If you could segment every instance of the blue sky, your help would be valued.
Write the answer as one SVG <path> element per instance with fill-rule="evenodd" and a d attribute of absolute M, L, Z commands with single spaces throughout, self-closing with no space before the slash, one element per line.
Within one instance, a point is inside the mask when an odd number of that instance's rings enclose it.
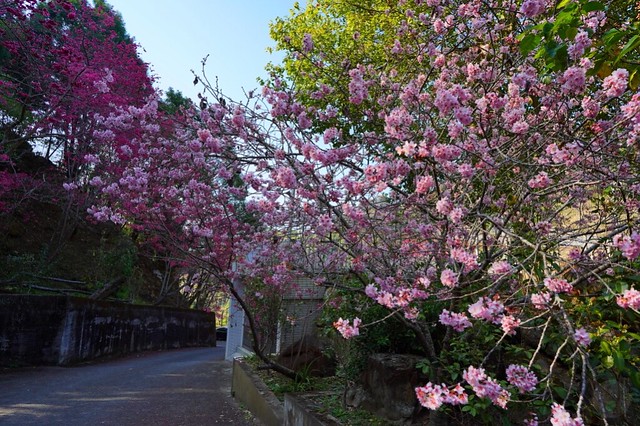
<path fill-rule="evenodd" d="M 165 91 L 169 86 L 179 90 L 189 97 L 196 98 L 197 88 L 193 86 L 193 76 L 190 70 L 200 71 L 202 58 L 209 54 L 206 70 L 211 80 L 218 75 L 219 85 L 224 93 L 240 101 L 243 97 L 242 88 L 249 90 L 259 87 L 255 79 L 259 76 L 265 76 L 264 67 L 269 61 L 278 62 L 278 57 L 266 53 L 266 47 L 274 45 L 269 36 L 269 22 L 279 16 L 287 16 L 295 0 L 106 0 L 123 16 L 128 33 L 141 45 L 140 56 L 151 65 L 153 71 L 160 79 L 158 86 Z"/>

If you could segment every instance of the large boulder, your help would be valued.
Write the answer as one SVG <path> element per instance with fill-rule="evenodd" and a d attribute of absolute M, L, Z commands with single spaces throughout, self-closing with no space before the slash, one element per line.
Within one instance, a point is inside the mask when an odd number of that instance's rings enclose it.
<path fill-rule="evenodd" d="M 419 406 L 415 392 L 415 387 L 422 385 L 428 381 L 427 377 L 420 373 L 416 366 L 417 362 L 424 358 L 414 355 L 392 354 L 380 354 L 372 354 L 368 360 L 367 366 L 362 374 L 360 383 L 348 389 L 346 395 L 346 403 L 351 406 L 365 409 L 390 420 L 401 423 L 409 421 L 419 409 Z"/>
<path fill-rule="evenodd" d="M 326 377 L 335 375 L 336 363 L 334 359 L 330 358 L 323 349 L 325 347 L 319 339 L 311 335 L 307 335 L 280 352 L 277 361 L 281 364 L 295 371 L 300 374 L 317 377 Z"/>

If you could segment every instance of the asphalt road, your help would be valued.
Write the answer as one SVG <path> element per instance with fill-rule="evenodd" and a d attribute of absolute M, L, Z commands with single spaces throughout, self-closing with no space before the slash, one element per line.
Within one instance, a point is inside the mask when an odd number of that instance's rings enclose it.
<path fill-rule="evenodd" d="M 213 348 L 201 348 L 142 353 L 125 358 L 94 364 L 68 368 L 56 367 L 42 367 L 12 371 L 0 374 L 0 425 L 63 425 L 67 426 L 104 425 L 130 426 L 149 425 L 159 426 L 166 425 L 253 425 L 260 424 L 240 408 L 230 395 L 231 363 L 224 361 L 224 345 Z"/>

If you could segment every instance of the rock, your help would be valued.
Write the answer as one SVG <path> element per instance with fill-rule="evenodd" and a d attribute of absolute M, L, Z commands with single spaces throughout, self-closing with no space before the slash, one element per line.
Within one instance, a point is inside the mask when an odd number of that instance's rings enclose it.
<path fill-rule="evenodd" d="M 367 366 L 361 377 L 361 385 L 348 388 L 345 399 L 348 405 L 365 409 L 397 423 L 402 423 L 410 420 L 419 407 L 414 388 L 425 383 L 429 380 L 416 369 L 416 364 L 422 357 L 412 355 L 390 354 L 374 354 L 369 358 Z"/>
<path fill-rule="evenodd" d="M 307 335 L 282 351 L 278 357 L 278 362 L 299 373 L 317 377 L 328 377 L 335 375 L 336 362 L 321 350 L 323 346 L 319 339 L 309 335 Z"/>

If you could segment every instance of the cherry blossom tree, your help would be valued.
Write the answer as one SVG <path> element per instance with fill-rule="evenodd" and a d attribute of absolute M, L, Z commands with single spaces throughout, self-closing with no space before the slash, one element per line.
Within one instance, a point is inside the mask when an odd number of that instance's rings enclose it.
<path fill-rule="evenodd" d="M 97 130 L 94 114 L 107 114 L 118 106 L 142 105 L 153 90 L 147 66 L 137 55 L 137 46 L 124 30 L 123 23 L 104 2 L 66 1 L 3 0 L 0 4 L 0 183 L 0 213 L 5 233 L 16 223 L 27 223 L 34 220 L 33 210 L 50 212 L 47 219 L 51 224 L 51 229 L 38 236 L 43 246 L 34 253 L 26 253 L 42 261 L 40 265 L 54 265 L 86 215 L 87 191 L 66 191 L 85 181 L 90 166 L 83 158 L 100 148 L 94 145 L 93 132 Z M 27 265 L 20 265 L 26 269 L 10 279 L 22 283 L 26 273 L 36 273 Z M 76 280 L 85 278 L 63 276 Z M 63 275 L 74 272 L 62 271 Z"/>
<path fill-rule="evenodd" d="M 481 332 L 496 335 L 476 363 L 496 369 L 494 377 L 508 377 L 501 384 L 476 365 L 464 369 L 466 386 L 478 397 L 504 408 L 525 388 L 534 401 L 575 397 L 576 425 L 588 404 L 588 419 L 607 418 L 603 393 L 609 392 L 597 384 L 609 373 L 638 390 L 640 376 L 629 347 L 636 347 L 637 316 L 618 310 L 632 307 L 637 293 L 631 286 L 637 278 L 638 222 L 638 80 L 635 47 L 638 41 L 637 11 L 630 2 L 624 15 L 608 21 L 609 6 L 598 2 L 560 2 L 554 7 L 545 1 L 465 2 L 435 0 L 397 3 L 372 2 L 358 11 L 398 23 L 392 42 L 382 26 L 368 31 L 384 43 L 380 46 L 363 44 L 359 49 L 386 49 L 391 59 L 382 63 L 364 62 L 345 72 L 351 80 L 331 87 L 332 68 L 344 62 L 315 47 L 327 40 L 321 33 L 319 43 L 298 28 L 280 36 L 290 53 L 285 68 L 304 93 L 286 97 L 278 92 L 279 79 L 267 93 L 276 116 L 292 120 L 298 132 L 336 122 L 299 152 L 313 163 L 317 182 L 307 189 L 314 207 L 316 237 L 340 251 L 345 262 L 334 273 L 348 270 L 360 289 L 414 330 L 432 366 L 433 381 L 440 384 L 449 372 L 442 365 L 457 365 L 458 344 Z M 458 383 L 417 388 L 423 406 L 434 409 L 444 404 L 459 405 Z M 506 350 L 519 346 L 525 351 L 507 368 L 495 364 Z M 334 326 L 347 338 L 363 333 L 341 317 Z M 306 19 L 324 9 L 321 26 L 331 17 L 326 3 L 308 5 Z M 327 146 L 353 148 L 349 158 L 336 158 Z M 571 370 L 569 386 L 554 381 L 554 372 Z M 336 30 L 352 45 L 363 33 L 345 34 L 350 24 Z M 553 424 L 568 413 L 563 406 L 551 410 Z M 347 102 L 367 109 L 351 116 Z M 300 13 L 290 18 L 314 28 Z M 447 327 L 443 338 L 433 338 L 440 333 L 436 325 Z M 600 349 L 590 344 L 597 337 Z"/>
<path fill-rule="evenodd" d="M 385 48 L 401 67 L 378 66 L 374 63 L 350 64 L 333 87 L 325 79 L 315 88 L 291 86 L 285 75 L 275 76 L 258 96 L 239 104 L 225 98 L 200 77 L 214 102 L 200 110 L 190 109 L 182 123 L 162 117 L 154 100 L 142 107 L 124 108 L 98 119 L 103 130 L 93 134 L 102 150 L 88 159 L 96 173 L 90 182 L 102 199 L 89 211 L 97 219 L 124 223 L 156 237 L 184 265 L 199 265 L 241 301 L 252 322 L 251 310 L 234 286 L 234 280 L 251 276 L 276 289 L 284 288 L 296 273 L 306 272 L 320 285 L 354 293 L 387 309 L 386 319 L 400 322 L 416 336 L 431 381 L 416 388 L 417 401 L 436 416 L 446 415 L 461 421 L 470 416 L 526 418 L 529 425 L 549 421 L 556 426 L 625 420 L 630 405 L 614 396 L 640 389 L 638 321 L 639 295 L 632 283 L 638 280 L 640 188 L 638 154 L 640 102 L 631 55 L 627 67 L 607 55 L 611 70 L 596 63 L 605 48 L 593 37 L 602 30 L 637 31 L 636 20 L 607 22 L 607 5 L 593 2 L 418 0 L 393 2 L 373 2 L 373 12 L 397 17 L 398 25 Z M 362 306 L 352 306 L 352 317 L 335 318 L 335 327 L 345 338 L 361 338 L 381 323 L 363 321 Z M 288 41 L 300 47 L 296 58 L 322 73 L 325 58 L 310 32 Z M 332 93 L 341 93 L 340 104 L 317 102 Z M 636 41 L 620 38 L 621 53 Z M 292 374 L 259 353 L 271 366 L 287 374 Z"/>
<path fill-rule="evenodd" d="M 146 66 L 137 55 L 136 46 L 118 24 L 113 11 L 102 6 L 92 7 L 87 2 L 12 0 L 3 2 L 0 11 L 0 48 L 3 56 L 0 62 L 0 101 L 4 150 L 14 149 L 18 142 L 27 142 L 34 147 L 45 157 L 60 166 L 69 177 L 73 177 L 83 168 L 82 157 L 91 152 L 92 133 L 95 129 L 93 114 L 107 114 L 115 105 L 141 105 L 152 92 L 151 80 Z"/>

